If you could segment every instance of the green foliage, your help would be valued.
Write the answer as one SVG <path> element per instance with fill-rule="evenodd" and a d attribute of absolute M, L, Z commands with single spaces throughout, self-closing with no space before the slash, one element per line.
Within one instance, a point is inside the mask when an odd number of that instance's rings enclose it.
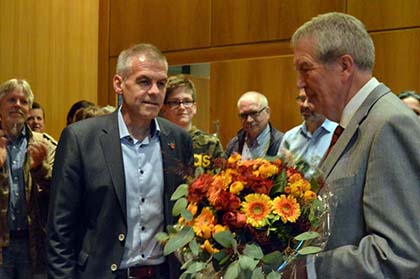
<path fill-rule="evenodd" d="M 222 232 L 215 233 L 213 237 L 215 240 L 217 242 L 225 248 L 230 248 L 234 244 L 235 240 L 231 232 L 229 231 L 222 231 Z"/>
<path fill-rule="evenodd" d="M 174 252 L 187 244 L 194 239 L 194 233 L 192 228 L 187 226 L 185 226 L 180 232 L 172 237 L 170 237 L 164 248 L 164 255 L 166 256 Z"/>
<path fill-rule="evenodd" d="M 188 194 L 188 185 L 186 184 L 180 184 L 172 195 L 171 198 L 172 201 L 174 201 L 182 197 L 186 197 Z"/>
<path fill-rule="evenodd" d="M 174 216 L 178 216 L 186 209 L 188 202 L 186 198 L 181 198 L 176 201 L 172 211 L 172 215 Z"/>
<path fill-rule="evenodd" d="M 309 246 L 305 247 L 299 250 L 298 253 L 301 255 L 305 255 L 319 253 L 322 249 L 320 247 L 312 246 Z"/>
<path fill-rule="evenodd" d="M 309 231 L 302 233 L 295 237 L 294 238 L 299 241 L 302 241 L 314 239 L 320 236 L 319 233 L 312 231 Z"/>

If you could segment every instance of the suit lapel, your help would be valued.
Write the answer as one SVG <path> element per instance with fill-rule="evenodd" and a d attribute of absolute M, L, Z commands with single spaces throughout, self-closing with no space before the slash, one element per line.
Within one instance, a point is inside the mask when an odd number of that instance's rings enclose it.
<path fill-rule="evenodd" d="M 390 89 L 381 83 L 371 92 L 361 106 L 355 113 L 345 130 L 336 143 L 330 154 L 327 156 L 320 167 L 326 179 L 328 177 L 347 147 L 350 143 L 351 139 L 358 136 L 360 124 L 365 120 L 370 110 L 373 106 L 381 97 L 390 92 Z"/>
<path fill-rule="evenodd" d="M 124 173 L 120 140 L 119 136 L 118 123 L 118 111 L 109 116 L 107 123 L 103 129 L 103 133 L 100 139 L 102 149 L 105 159 L 105 163 L 110 173 L 114 188 L 122 210 L 125 216 L 127 216 L 126 207 L 126 193 Z M 124 218 L 124 222 L 126 222 L 126 218 Z"/>

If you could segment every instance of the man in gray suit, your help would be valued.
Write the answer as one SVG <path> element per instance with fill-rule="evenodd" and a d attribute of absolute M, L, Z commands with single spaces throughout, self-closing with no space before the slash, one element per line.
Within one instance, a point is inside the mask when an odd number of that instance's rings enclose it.
<path fill-rule="evenodd" d="M 171 212 L 173 204 L 170 200 L 171 195 L 178 185 L 184 182 L 183 175 L 189 173 L 193 166 L 193 154 L 191 138 L 184 130 L 166 120 L 157 117 L 164 100 L 168 66 L 166 59 L 156 47 L 146 44 L 138 44 L 122 52 L 118 58 L 117 70 L 113 80 L 115 92 L 123 97 L 122 106 L 114 113 L 84 120 L 68 126 L 63 131 L 57 148 L 56 163 L 54 167 L 48 227 L 48 273 L 50 278 L 87 279 L 99 278 L 104 279 L 151 278 L 159 279 L 178 278 L 179 264 L 164 257 L 162 248 L 154 236 L 174 222 Z"/>
<path fill-rule="evenodd" d="M 314 18 L 299 28 L 292 37 L 292 45 L 294 49 L 294 62 L 298 74 L 297 86 L 305 90 L 309 101 L 315 105 L 317 111 L 333 121 L 338 122 L 344 131 L 321 165 L 329 188 L 335 196 L 337 203 L 332 210 L 332 229 L 325 251 L 308 259 L 307 274 L 312 278 L 419 278 L 420 240 L 420 150 L 419 146 L 420 124 L 413 113 L 384 85 L 371 75 L 374 64 L 374 44 L 362 23 L 352 16 L 340 13 L 328 13 Z"/>

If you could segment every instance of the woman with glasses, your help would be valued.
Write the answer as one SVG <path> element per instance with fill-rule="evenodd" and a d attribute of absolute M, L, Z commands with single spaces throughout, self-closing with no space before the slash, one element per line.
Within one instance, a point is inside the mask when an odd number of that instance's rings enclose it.
<path fill-rule="evenodd" d="M 193 82 L 184 75 L 177 75 L 175 76 L 171 76 L 168 80 L 165 99 L 160 115 L 188 131 L 192 138 L 194 155 L 194 166 L 206 169 L 210 169 L 215 158 L 223 157 L 223 148 L 219 139 L 215 136 L 205 132 L 192 125 L 193 118 L 197 110 L 196 101 L 196 91 Z"/>

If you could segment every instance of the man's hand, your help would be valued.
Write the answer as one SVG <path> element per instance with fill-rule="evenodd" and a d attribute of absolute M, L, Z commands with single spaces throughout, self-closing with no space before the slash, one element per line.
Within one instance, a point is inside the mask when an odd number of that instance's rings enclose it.
<path fill-rule="evenodd" d="M 47 144 L 43 142 L 35 142 L 29 144 L 28 150 L 31 160 L 31 169 L 34 169 L 41 165 L 44 160 L 46 159 L 47 155 Z"/>

